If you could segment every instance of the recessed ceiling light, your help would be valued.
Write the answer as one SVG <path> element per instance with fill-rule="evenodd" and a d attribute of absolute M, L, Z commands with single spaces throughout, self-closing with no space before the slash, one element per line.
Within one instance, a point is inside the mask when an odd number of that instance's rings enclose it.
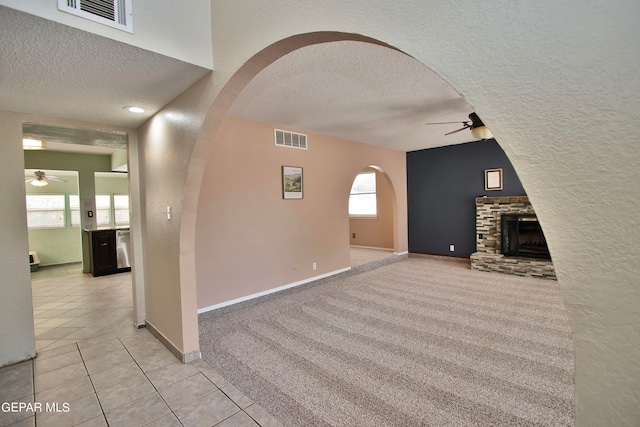
<path fill-rule="evenodd" d="M 130 112 L 140 114 L 145 112 L 145 109 L 140 107 L 134 106 L 127 106 L 123 108 L 125 109 L 125 110 Z"/>
<path fill-rule="evenodd" d="M 40 140 L 28 139 L 23 139 L 23 149 L 26 150 L 41 150 L 46 149 L 46 142 Z"/>

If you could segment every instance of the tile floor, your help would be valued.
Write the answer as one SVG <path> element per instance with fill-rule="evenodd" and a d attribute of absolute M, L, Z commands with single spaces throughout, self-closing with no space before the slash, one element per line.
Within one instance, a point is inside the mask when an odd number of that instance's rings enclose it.
<path fill-rule="evenodd" d="M 183 365 L 146 329 L 137 329 L 132 326 L 131 273 L 124 273 L 94 278 L 82 273 L 79 265 L 74 265 L 44 268 L 32 274 L 32 282 L 37 358 L 0 369 L 0 426 L 177 426 L 212 426 L 223 427 L 276 426 L 281 425 L 202 360 Z"/>

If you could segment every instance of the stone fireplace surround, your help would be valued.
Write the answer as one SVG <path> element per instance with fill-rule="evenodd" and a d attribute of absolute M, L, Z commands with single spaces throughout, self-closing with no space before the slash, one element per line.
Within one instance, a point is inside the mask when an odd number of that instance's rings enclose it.
<path fill-rule="evenodd" d="M 470 255 L 472 269 L 549 279 L 556 280 L 555 271 L 551 260 L 510 256 L 506 256 L 501 253 L 501 215 L 506 214 L 535 214 L 527 196 L 490 197 L 485 196 L 476 198 L 476 252 Z"/>

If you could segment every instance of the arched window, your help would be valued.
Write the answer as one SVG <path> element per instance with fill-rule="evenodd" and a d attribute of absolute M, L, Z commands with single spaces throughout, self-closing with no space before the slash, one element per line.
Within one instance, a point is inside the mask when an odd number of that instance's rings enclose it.
<path fill-rule="evenodd" d="M 349 217 L 377 217 L 376 176 L 375 172 L 364 172 L 357 175 L 353 183 L 350 194 L 349 203 Z"/>

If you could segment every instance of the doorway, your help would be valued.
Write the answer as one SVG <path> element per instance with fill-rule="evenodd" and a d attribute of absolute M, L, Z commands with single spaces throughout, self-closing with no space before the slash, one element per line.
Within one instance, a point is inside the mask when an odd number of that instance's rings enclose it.
<path fill-rule="evenodd" d="M 90 271 L 89 260 L 89 245 L 82 230 L 98 228 L 98 219 L 105 222 L 100 227 L 127 228 L 131 225 L 139 238 L 141 225 L 140 218 L 138 169 L 129 170 L 129 155 L 134 156 L 131 164 L 135 166 L 137 153 L 136 148 L 130 151 L 128 134 L 123 130 L 108 131 L 92 129 L 70 128 L 26 122 L 22 125 L 23 137 L 43 141 L 44 149 L 24 151 L 24 159 L 25 169 L 62 171 L 75 174 L 76 188 L 68 191 L 65 209 L 67 210 L 65 220 L 76 233 L 80 255 L 72 260 L 79 264 L 45 268 L 53 275 L 72 275 L 79 276 Z M 140 261 L 135 273 L 121 277 L 132 282 L 133 289 L 133 323 L 137 326 L 144 325 L 144 298 L 142 266 Z M 41 270 L 36 276 L 32 275 L 32 279 L 47 276 L 46 271 Z M 133 198 L 133 210 L 134 214 L 130 215 L 130 198 Z M 133 175 L 134 181 L 130 187 L 129 179 Z M 129 260 L 133 262 L 133 254 L 129 253 Z M 47 263 L 40 256 L 43 267 Z M 103 206 L 106 197 L 110 202 Z"/>
<path fill-rule="evenodd" d="M 392 184 L 382 169 L 370 166 L 363 170 L 354 178 L 349 197 L 349 223 L 350 247 L 385 249 L 393 252 L 394 246 L 394 232 L 393 227 L 394 205 L 393 201 L 395 196 Z"/>

